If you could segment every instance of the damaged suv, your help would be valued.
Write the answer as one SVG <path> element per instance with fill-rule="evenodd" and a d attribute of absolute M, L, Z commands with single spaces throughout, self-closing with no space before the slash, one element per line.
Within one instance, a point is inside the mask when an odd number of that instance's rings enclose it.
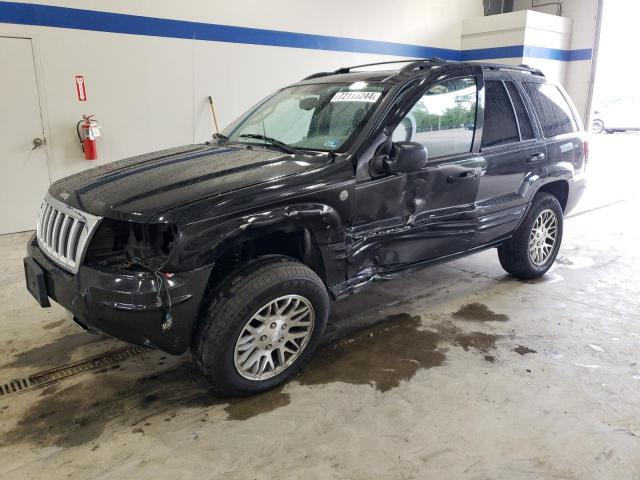
<path fill-rule="evenodd" d="M 587 146 L 580 120 L 565 92 L 532 67 L 426 60 L 396 62 L 401 68 L 374 72 L 369 65 L 345 68 L 329 73 L 317 73 L 264 99 L 205 144 L 184 146 L 103 165 L 57 181 L 46 194 L 24 265 L 28 288 L 43 308 L 52 300 L 67 308 L 83 328 L 178 355 L 190 348 L 196 365 L 220 393 L 243 396 L 269 389 L 291 377 L 310 357 L 325 330 L 331 301 L 350 294 L 378 280 L 401 276 L 424 266 L 496 247 L 501 265 L 509 274 L 526 280 L 542 276 L 552 265 L 562 241 L 563 215 L 575 206 L 584 189 Z"/>

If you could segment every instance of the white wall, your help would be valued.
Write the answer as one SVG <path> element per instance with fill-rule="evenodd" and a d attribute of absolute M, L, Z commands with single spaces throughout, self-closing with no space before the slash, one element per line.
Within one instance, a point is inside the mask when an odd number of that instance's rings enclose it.
<path fill-rule="evenodd" d="M 562 16 L 572 20 L 572 26 L 570 49 L 574 50 L 590 48 L 594 48 L 594 38 L 596 27 L 596 19 L 598 7 L 598 0 L 562 0 Z M 589 117 L 590 92 L 589 94 L 592 63 L 592 59 L 567 62 L 564 85 L 585 120 Z M 514 0 L 514 10 L 525 10 L 531 8 L 531 0 Z M 554 4 L 534 9 L 535 11 L 552 14 L 556 13 L 557 8 Z M 548 3 L 537 0 L 536 4 Z"/>
<path fill-rule="evenodd" d="M 220 125 L 224 126 L 251 105 L 274 90 L 314 72 L 330 70 L 346 65 L 394 59 L 388 55 L 356 53 L 171 38 L 0 23 L 0 35 L 32 37 L 47 142 L 46 149 L 53 180 L 95 165 L 162 148 L 207 140 L 213 131 L 207 97 L 213 95 Z M 392 42 L 458 50 L 462 49 L 461 26 L 464 19 L 483 16 L 482 0 L 399 0 L 390 4 L 387 0 L 237 0 L 230 2 L 219 0 L 138 0 L 134 2 L 107 0 L 28 1 L 23 2 L 179 20 Z M 596 0 L 564 0 L 564 13 L 574 21 L 569 48 L 591 48 Z M 565 62 L 531 59 L 531 63 L 556 67 L 575 101 L 582 109 L 585 105 L 590 61 Z M 83 114 L 95 114 L 103 127 L 103 136 L 98 139 L 99 161 L 84 161 L 74 127 Z M 471 49 L 538 41 L 517 37 L 506 31 L 503 42 L 483 42 L 481 34 L 472 42 Z M 89 101 L 81 103 L 76 100 L 74 77 L 77 73 L 85 76 Z M 521 63 L 521 59 L 508 58 L 491 60 Z M 527 6 L 528 2 L 516 0 L 516 7 Z"/>
<path fill-rule="evenodd" d="M 570 49 L 572 24 L 571 19 L 549 15 L 528 10 L 514 12 L 484 17 L 479 17 L 463 20 L 462 25 L 462 51 L 484 48 L 504 47 L 516 45 L 522 45 L 565 50 Z M 541 69 L 547 78 L 555 82 L 566 84 L 566 73 L 568 62 L 527 56 L 522 52 L 520 56 L 509 58 L 491 58 L 490 62 L 513 64 L 525 64 Z"/>
<path fill-rule="evenodd" d="M 208 140 L 212 132 L 211 117 L 206 98 L 212 94 L 221 128 L 269 92 L 314 72 L 330 70 L 346 65 L 389 59 L 389 56 L 190 40 L 0 23 L 0 35 L 32 37 L 36 49 L 35 58 L 47 137 L 46 145 L 52 178 L 56 179 L 95 165 L 166 147 Z M 460 25 L 462 17 L 482 15 L 481 0 L 401 0 L 391 6 L 386 0 L 355 0 L 347 2 L 336 0 L 238 0 L 231 2 L 200 0 L 181 2 L 166 0 L 140 0 L 133 2 L 61 0 L 56 2 L 40 0 L 34 3 L 192 21 L 395 42 L 445 48 L 460 49 Z M 76 122 L 85 114 L 95 114 L 103 127 L 103 136 L 98 139 L 99 161 L 84 161 L 75 131 Z M 77 74 L 85 75 L 88 101 L 80 104 L 76 98 L 74 78 Z"/>

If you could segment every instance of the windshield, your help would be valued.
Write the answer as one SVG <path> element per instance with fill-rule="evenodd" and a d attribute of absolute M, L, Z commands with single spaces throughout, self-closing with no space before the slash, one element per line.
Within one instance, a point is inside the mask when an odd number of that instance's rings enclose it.
<path fill-rule="evenodd" d="M 384 85 L 368 84 L 363 81 L 349 84 L 317 84 L 288 87 L 279 91 L 242 116 L 226 128 L 223 133 L 230 141 L 273 146 L 274 140 L 298 149 L 334 151 L 346 146 L 350 138 L 364 125 L 382 99 L 387 89 Z"/>

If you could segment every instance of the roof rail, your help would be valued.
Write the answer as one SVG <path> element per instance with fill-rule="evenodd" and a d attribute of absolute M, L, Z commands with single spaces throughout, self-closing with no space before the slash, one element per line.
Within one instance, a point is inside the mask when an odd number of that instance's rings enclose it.
<path fill-rule="evenodd" d="M 545 77 L 544 73 L 540 70 L 536 68 L 531 67 L 525 64 L 515 65 L 510 65 L 490 63 L 481 63 L 482 68 L 493 70 L 510 70 L 531 73 L 529 74 Z"/>
<path fill-rule="evenodd" d="M 440 57 L 429 57 L 431 58 L 422 59 L 414 61 L 407 65 L 402 68 L 399 73 L 405 73 L 410 72 L 416 70 L 422 70 L 431 67 L 435 65 L 440 65 L 455 62 L 444 59 Z"/>
<path fill-rule="evenodd" d="M 303 78 L 302 81 L 321 77 L 334 74 L 334 72 L 318 72 L 316 73 L 315 73 Z"/>
<path fill-rule="evenodd" d="M 438 57 L 429 57 L 431 58 L 419 59 L 408 59 L 389 61 L 378 62 L 351 66 L 346 67 L 342 67 L 332 72 L 318 72 L 308 76 L 302 80 L 306 80 L 334 74 L 339 74 L 350 73 L 352 69 L 372 66 L 402 63 L 406 63 L 413 64 L 430 62 L 433 63 L 444 63 L 448 61 Z M 402 69 L 403 72 L 408 66 Z M 414 66 L 411 70 L 415 69 Z"/>
<path fill-rule="evenodd" d="M 307 80 L 330 75 L 350 73 L 353 69 L 372 66 L 402 63 L 408 63 L 398 71 L 401 74 L 411 72 L 417 70 L 422 70 L 437 65 L 442 65 L 456 63 L 458 62 L 438 57 L 431 57 L 422 59 L 409 59 L 379 62 L 343 67 L 331 72 L 317 72 L 302 79 Z M 510 65 L 493 63 L 477 62 L 471 62 L 481 66 L 483 69 L 494 70 L 509 70 L 525 72 L 538 76 L 545 77 L 542 71 L 524 64 L 516 65 Z"/>

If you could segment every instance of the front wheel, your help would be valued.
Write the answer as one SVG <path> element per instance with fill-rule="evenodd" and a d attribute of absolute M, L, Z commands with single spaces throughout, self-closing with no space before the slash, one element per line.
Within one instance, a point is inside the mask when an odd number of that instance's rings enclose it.
<path fill-rule="evenodd" d="M 510 239 L 498 247 L 499 260 L 503 268 L 513 276 L 523 279 L 532 279 L 539 278 L 547 272 L 554 262 L 560 247 L 563 231 L 563 212 L 560 204 L 556 198 L 548 193 L 540 192 L 534 196 L 532 203 L 521 224 L 515 231 Z"/>
<path fill-rule="evenodd" d="M 196 366 L 220 393 L 234 396 L 256 394 L 274 387 L 293 376 L 309 358 L 315 349 L 325 329 L 329 310 L 329 297 L 322 280 L 308 267 L 290 258 L 277 256 L 270 256 L 255 260 L 233 272 L 221 284 L 212 297 L 204 314 L 193 342 L 192 353 Z"/>

